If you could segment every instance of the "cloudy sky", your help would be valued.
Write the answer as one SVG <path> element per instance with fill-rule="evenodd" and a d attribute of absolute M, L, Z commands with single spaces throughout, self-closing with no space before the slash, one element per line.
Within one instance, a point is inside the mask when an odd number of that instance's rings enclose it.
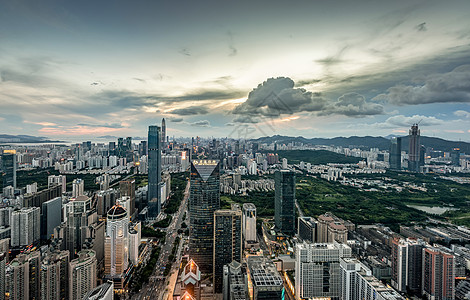
<path fill-rule="evenodd" d="M 470 1 L 365 1 L 181 1 L 48 1 L 0 0 L 0 133 L 45 136 L 56 139 L 96 138 L 103 136 L 145 136 L 148 125 L 159 123 L 165 116 L 169 136 L 251 137 L 274 134 L 317 137 L 405 134 L 412 123 L 420 121 L 421 134 L 470 142 Z"/>

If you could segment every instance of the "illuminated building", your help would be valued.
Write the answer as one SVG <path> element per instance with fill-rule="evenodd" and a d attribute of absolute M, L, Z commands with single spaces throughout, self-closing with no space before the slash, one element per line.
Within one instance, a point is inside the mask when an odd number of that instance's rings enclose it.
<path fill-rule="evenodd" d="M 190 193 L 188 206 L 189 216 L 189 254 L 200 267 L 203 272 L 209 273 L 213 271 L 212 260 L 213 262 L 213 249 L 214 213 L 220 206 L 220 178 L 219 161 L 215 160 L 193 160 L 191 165 L 190 184 Z"/>

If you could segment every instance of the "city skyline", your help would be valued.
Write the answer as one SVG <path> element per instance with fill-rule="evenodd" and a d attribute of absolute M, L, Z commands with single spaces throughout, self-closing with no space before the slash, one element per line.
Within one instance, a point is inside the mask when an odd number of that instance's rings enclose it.
<path fill-rule="evenodd" d="M 245 137 L 247 132 L 253 137 L 278 134 L 311 137 L 406 135 L 410 126 L 420 121 L 421 134 L 455 140 L 470 141 L 470 91 L 469 43 L 470 33 L 469 2 L 399 1 L 383 3 L 338 1 L 325 3 L 299 1 L 294 4 L 275 1 L 223 3 L 209 1 L 181 3 L 131 3 L 116 1 L 111 8 L 103 3 L 61 3 L 55 2 L 1 1 L 0 20 L 0 112 L 0 134 L 25 134 L 63 140 L 81 138 L 95 140 L 103 136 L 145 136 L 148 125 L 159 123 L 163 117 L 168 123 L 168 136 L 186 136 Z"/>

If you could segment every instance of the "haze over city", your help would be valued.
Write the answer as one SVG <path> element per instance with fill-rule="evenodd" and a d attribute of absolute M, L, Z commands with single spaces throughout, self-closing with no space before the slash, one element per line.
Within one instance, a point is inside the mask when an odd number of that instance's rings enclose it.
<path fill-rule="evenodd" d="M 224 137 L 249 127 L 254 137 L 274 134 L 311 137 L 406 135 L 411 124 L 419 122 L 423 135 L 469 142 L 470 97 L 470 3 L 466 1 L 264 1 L 249 2 L 191 1 L 170 2 L 144 1 L 137 3 L 129 1 L 98 2 L 94 1 L 0 1 L 0 134 L 44 136 L 54 140 L 96 139 L 100 137 L 145 136 L 147 127 L 165 117 L 168 123 L 168 136 L 207 136 Z"/>

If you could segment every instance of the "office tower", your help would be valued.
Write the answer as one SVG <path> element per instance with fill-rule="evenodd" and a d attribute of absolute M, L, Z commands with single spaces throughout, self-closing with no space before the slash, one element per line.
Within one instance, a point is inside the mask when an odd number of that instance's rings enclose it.
<path fill-rule="evenodd" d="M 352 252 L 350 247 L 344 244 L 335 242 L 331 243 L 297 243 L 295 250 L 296 255 L 295 262 L 295 288 L 297 299 L 322 297 L 320 298 L 337 298 L 340 296 L 341 288 L 340 258 L 350 257 Z"/>
<path fill-rule="evenodd" d="M 98 214 L 102 216 L 105 216 L 111 207 L 115 204 L 118 197 L 118 192 L 113 189 L 109 189 L 105 191 L 99 191 L 97 194 L 96 203 L 97 201 L 96 209 Z"/>
<path fill-rule="evenodd" d="M 113 156 L 116 155 L 116 143 L 114 142 L 109 142 L 108 147 L 108 152 L 109 156 Z"/>
<path fill-rule="evenodd" d="M 376 278 L 372 276 L 372 271 L 366 266 L 358 260 L 353 258 L 340 258 L 341 286 L 341 291 L 339 299 L 350 300 L 402 300 L 406 299 L 397 292 L 391 288 L 386 286 Z"/>
<path fill-rule="evenodd" d="M 298 235 L 301 240 L 308 242 L 312 242 L 312 243 L 316 241 L 316 234 L 317 222 L 314 218 L 310 217 L 299 217 L 298 220 Z"/>
<path fill-rule="evenodd" d="M 55 251 L 46 255 L 41 264 L 40 278 L 41 284 L 41 299 L 55 300 L 68 299 L 68 270 L 70 258 L 68 251 Z"/>
<path fill-rule="evenodd" d="M 121 197 L 126 196 L 130 197 L 130 210 L 128 211 L 130 219 L 131 218 L 132 218 L 135 212 L 135 179 L 131 179 L 127 180 L 124 180 L 120 181 L 119 185 L 120 189 L 120 193 Z"/>
<path fill-rule="evenodd" d="M 458 148 L 453 148 L 451 154 L 452 165 L 456 166 L 460 166 L 460 149 Z"/>
<path fill-rule="evenodd" d="M 27 246 L 39 241 L 40 239 L 40 208 L 36 207 L 29 208 L 23 208 L 19 210 L 12 213 L 11 232 L 11 247 Z"/>
<path fill-rule="evenodd" d="M 90 300 L 113 300 L 114 298 L 114 285 L 112 281 L 108 281 L 98 286 L 87 293 L 83 298 L 83 299 Z"/>
<path fill-rule="evenodd" d="M 252 288 L 249 291 L 250 299 L 257 300 L 265 299 L 268 300 L 277 300 L 284 299 L 285 290 L 284 290 L 282 277 L 279 274 L 274 263 L 268 258 L 261 256 L 249 256 L 247 259 L 247 267 L 248 277 Z"/>
<path fill-rule="evenodd" d="M 403 240 L 405 239 L 394 239 L 392 242 L 391 265 L 392 272 L 391 277 L 391 283 L 394 288 L 401 292 L 404 292 L 408 289 L 419 293 L 421 287 L 422 263 L 422 250 L 425 246 L 425 243 L 419 240 L 411 239 Z"/>
<path fill-rule="evenodd" d="M 0 252 L 0 300 L 5 300 L 6 284 L 6 268 L 7 258 L 6 253 L 2 252 Z"/>
<path fill-rule="evenodd" d="M 3 187 L 11 186 L 15 189 L 17 187 L 16 183 L 17 161 L 16 154 L 16 150 L 3 150 L 2 159 L 2 169 L 4 173 L 3 178 Z"/>
<path fill-rule="evenodd" d="M 96 287 L 97 275 L 97 263 L 95 251 L 86 249 L 88 250 L 83 250 L 78 253 L 78 257 L 69 263 L 69 300 L 81 300 L 85 294 Z"/>
<path fill-rule="evenodd" d="M 249 300 L 248 287 L 248 281 L 246 269 L 246 266 L 236 261 L 235 261 L 223 266 L 223 300 Z"/>
<path fill-rule="evenodd" d="M 71 201 L 65 205 L 64 215 L 65 223 L 65 249 L 70 251 L 71 257 L 74 257 L 75 253 L 81 250 L 88 236 L 89 226 L 92 222 L 91 216 L 94 212 L 91 207 L 91 199 L 86 196 L 78 196 L 75 200 Z"/>
<path fill-rule="evenodd" d="M 161 181 L 161 134 L 160 127 L 156 126 L 149 126 L 148 137 L 148 212 L 149 218 L 156 219 L 160 213 L 161 207 L 161 189 L 160 185 Z"/>
<path fill-rule="evenodd" d="M 232 204 L 232 208 L 229 210 L 216 210 L 214 213 L 214 231 L 213 270 L 213 275 L 214 289 L 215 293 L 221 293 L 223 285 L 223 266 L 233 261 L 242 262 L 242 212 L 238 204 Z"/>
<path fill-rule="evenodd" d="M 112 280 L 116 283 L 118 283 L 116 288 L 122 288 L 125 272 L 128 268 L 129 254 L 129 239 L 128 241 L 129 231 L 128 227 L 129 221 L 126 210 L 122 206 L 116 205 L 110 209 L 107 215 L 106 235 L 105 242 L 105 277 Z"/>
<path fill-rule="evenodd" d="M 245 241 L 245 245 L 251 243 L 256 243 L 257 241 L 256 222 L 256 208 L 254 204 L 252 203 L 244 203 L 243 206 L 243 223 L 242 221 L 243 229 L 243 240 Z"/>
<path fill-rule="evenodd" d="M 162 132 L 161 139 L 161 143 L 162 149 L 165 149 L 167 145 L 166 144 L 166 127 L 165 118 L 163 118 L 162 121 L 161 128 Z"/>
<path fill-rule="evenodd" d="M 129 261 L 135 266 L 137 266 L 139 262 L 139 248 L 141 241 L 141 236 L 139 226 L 140 228 L 140 223 L 138 223 L 138 225 L 130 227 L 129 230 Z"/>
<path fill-rule="evenodd" d="M 295 173 L 290 171 L 285 170 L 275 171 L 275 225 L 277 229 L 286 234 L 290 235 L 295 233 Z"/>
<path fill-rule="evenodd" d="M 390 150 L 389 157 L 389 163 L 390 169 L 399 170 L 401 169 L 401 151 L 402 147 L 401 145 L 402 141 L 402 137 L 393 137 L 391 140 Z"/>
<path fill-rule="evenodd" d="M 418 128 L 418 124 L 413 124 L 410 130 L 409 131 L 409 142 L 408 165 L 408 169 L 413 172 L 419 172 L 420 160 L 420 131 Z"/>
<path fill-rule="evenodd" d="M 428 247 L 423 250 L 422 287 L 422 294 L 426 299 L 431 300 L 439 299 L 446 300 L 451 300 L 455 299 L 455 283 L 454 279 L 455 275 L 455 256 L 451 254 L 447 249 L 443 248 Z"/>
<path fill-rule="evenodd" d="M 57 198 L 47 201 L 42 204 L 41 215 L 41 239 L 46 240 L 50 238 L 53 234 L 55 228 L 61 224 L 62 204 L 62 197 L 57 197 Z"/>
<path fill-rule="evenodd" d="M 66 191 L 66 175 L 51 175 L 49 176 L 48 177 L 48 188 L 49 188 L 55 185 L 60 185 L 62 188 L 62 193 L 65 193 Z"/>
<path fill-rule="evenodd" d="M 76 198 L 84 195 L 84 180 L 80 179 L 74 179 L 72 185 L 72 198 Z"/>
<path fill-rule="evenodd" d="M 203 272 L 210 273 L 213 269 L 212 263 L 213 249 L 214 213 L 220 206 L 220 178 L 219 161 L 215 160 L 193 160 L 191 165 L 190 182 L 190 193 L 188 205 L 189 219 L 189 250 L 190 256 L 199 266 Z"/>

